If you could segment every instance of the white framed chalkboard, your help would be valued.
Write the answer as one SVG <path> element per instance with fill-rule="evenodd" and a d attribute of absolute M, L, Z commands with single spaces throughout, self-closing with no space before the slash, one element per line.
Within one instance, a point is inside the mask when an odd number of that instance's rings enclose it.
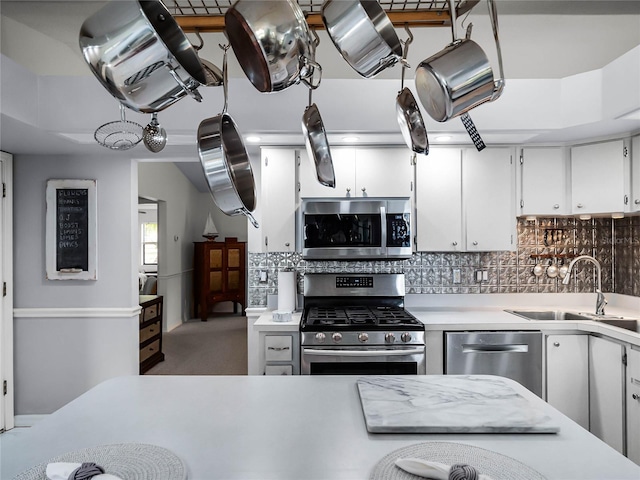
<path fill-rule="evenodd" d="M 46 277 L 50 280 L 97 280 L 97 213 L 96 180 L 51 179 L 47 181 L 46 194 Z"/>

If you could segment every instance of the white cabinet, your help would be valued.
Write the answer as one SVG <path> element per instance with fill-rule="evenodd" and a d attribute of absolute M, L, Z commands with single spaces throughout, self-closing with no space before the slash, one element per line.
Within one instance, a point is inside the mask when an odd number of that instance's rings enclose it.
<path fill-rule="evenodd" d="M 639 465 L 640 465 L 640 351 L 633 348 L 627 348 L 627 372 L 626 395 L 626 421 L 627 443 L 627 457 Z"/>
<path fill-rule="evenodd" d="M 515 173 L 511 148 L 488 148 L 479 153 L 474 149 L 432 148 L 429 155 L 419 157 L 417 161 L 416 174 L 417 249 L 421 251 L 476 251 L 513 250 L 515 246 Z"/>
<path fill-rule="evenodd" d="M 428 156 L 418 156 L 416 164 L 416 249 L 422 251 L 459 251 L 464 249 L 462 238 L 462 154 L 460 149 L 431 147 Z"/>
<path fill-rule="evenodd" d="M 295 251 L 295 212 L 296 208 L 295 175 L 295 167 L 297 160 L 295 149 L 269 148 L 263 148 L 261 152 L 261 199 L 262 203 L 261 210 L 262 252 Z"/>
<path fill-rule="evenodd" d="M 571 195 L 572 199 L 571 214 L 590 214 L 624 212 L 626 209 L 625 200 L 628 204 L 628 193 L 625 188 L 625 184 L 627 177 L 627 163 L 624 154 L 624 141 L 617 140 L 594 144 L 571 147 Z"/>
<path fill-rule="evenodd" d="M 623 394 L 624 390 L 625 374 L 623 359 L 625 347 L 618 343 L 599 337 L 589 336 L 589 379 L 590 431 L 595 435 L 620 453 L 624 453 L 624 399 Z"/>
<path fill-rule="evenodd" d="M 564 148 L 556 147 L 526 147 L 521 150 L 520 159 L 520 184 L 521 190 L 520 201 L 518 206 L 520 215 L 562 215 L 568 213 L 567 171 L 566 152 Z"/>
<path fill-rule="evenodd" d="M 632 139 L 631 152 L 631 168 L 632 188 L 632 192 L 630 204 L 630 211 L 635 212 L 640 212 L 640 136 L 637 136 Z"/>
<path fill-rule="evenodd" d="M 299 335 L 298 331 L 280 331 L 278 332 L 260 332 L 260 357 L 261 373 L 268 375 L 292 375 L 300 373 Z"/>
<path fill-rule="evenodd" d="M 299 198 L 325 197 L 410 197 L 412 193 L 414 175 L 413 171 L 412 152 L 405 148 L 355 148 L 339 147 L 331 149 L 336 184 L 335 188 L 325 187 L 318 183 L 315 171 L 315 167 L 308 157 L 306 151 L 300 151 L 299 174 Z"/>
<path fill-rule="evenodd" d="M 589 392 L 588 351 L 589 335 L 554 335 L 546 335 L 546 398 L 547 402 L 587 430 L 589 429 Z"/>

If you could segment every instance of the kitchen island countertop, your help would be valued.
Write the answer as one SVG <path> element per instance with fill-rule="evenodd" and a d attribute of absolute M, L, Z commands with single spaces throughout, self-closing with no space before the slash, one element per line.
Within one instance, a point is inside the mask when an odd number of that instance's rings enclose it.
<path fill-rule="evenodd" d="M 223 376 L 132 376 L 113 379 L 102 383 L 38 423 L 27 431 L 6 433 L 0 436 L 2 451 L 1 477 L 8 479 L 31 467 L 63 453 L 102 444 L 135 443 L 153 444 L 169 449 L 185 462 L 190 480 L 232 479 L 289 480 L 366 480 L 379 460 L 397 449 L 423 442 L 443 441 L 467 444 L 493 451 L 517 460 L 536 470 L 549 479 L 615 479 L 620 480 L 640 478 L 639 467 L 515 382 L 514 387 L 559 425 L 560 433 L 553 434 L 367 434 L 356 384 L 358 376 L 227 377 Z"/>

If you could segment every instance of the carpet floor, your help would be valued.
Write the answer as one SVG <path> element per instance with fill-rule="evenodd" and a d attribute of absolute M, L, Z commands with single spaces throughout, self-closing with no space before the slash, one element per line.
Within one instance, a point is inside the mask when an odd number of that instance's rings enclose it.
<path fill-rule="evenodd" d="M 247 344 L 246 317 L 238 315 L 224 314 L 219 316 L 210 316 L 207 322 L 203 322 L 198 319 L 187 322 L 177 327 L 170 332 L 163 334 L 162 348 L 165 355 L 165 360 L 156 365 L 146 372 L 147 375 L 247 375 Z"/>

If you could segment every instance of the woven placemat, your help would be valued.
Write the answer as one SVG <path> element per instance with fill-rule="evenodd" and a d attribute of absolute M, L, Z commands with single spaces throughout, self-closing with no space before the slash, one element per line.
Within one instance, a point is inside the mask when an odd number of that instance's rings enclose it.
<path fill-rule="evenodd" d="M 103 467 L 105 472 L 119 477 L 123 480 L 187 480 L 186 468 L 182 460 L 172 452 L 162 447 L 146 444 L 128 443 L 97 446 L 66 453 L 53 458 L 46 463 L 35 466 L 15 477 L 14 480 L 46 480 L 46 467 L 48 463 L 63 462 L 71 462 L 75 463 L 92 462 Z"/>
<path fill-rule="evenodd" d="M 473 466 L 478 472 L 489 476 L 494 480 L 546 480 L 543 475 L 524 464 L 510 457 L 492 451 L 469 445 L 449 442 L 426 442 L 405 447 L 394 451 L 383 457 L 373 469 L 370 480 L 425 480 L 423 478 L 404 471 L 395 465 L 395 461 L 399 458 L 416 458 L 450 465 L 461 463 Z"/>

